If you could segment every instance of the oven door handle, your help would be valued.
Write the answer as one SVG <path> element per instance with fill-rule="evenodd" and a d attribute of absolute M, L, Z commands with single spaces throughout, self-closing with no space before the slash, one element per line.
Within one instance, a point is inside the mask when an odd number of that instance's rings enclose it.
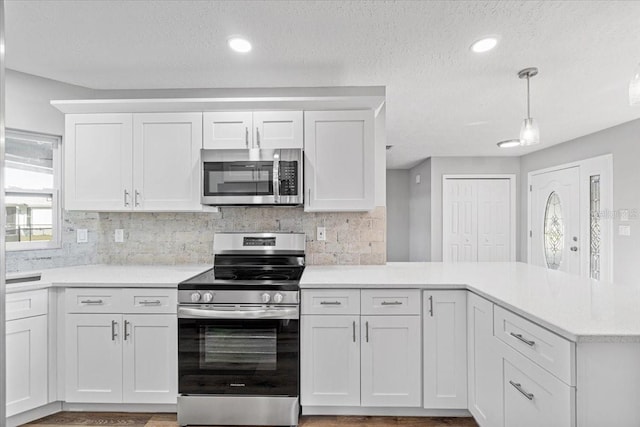
<path fill-rule="evenodd" d="M 221 319 L 281 319 L 299 319 L 299 311 L 298 307 L 293 307 L 272 309 L 250 310 L 226 310 L 202 309 L 178 307 L 178 318 L 198 318 Z"/>

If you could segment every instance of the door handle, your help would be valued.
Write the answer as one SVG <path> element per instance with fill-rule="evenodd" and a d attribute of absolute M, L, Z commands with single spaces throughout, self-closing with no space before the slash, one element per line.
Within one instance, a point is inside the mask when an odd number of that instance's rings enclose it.
<path fill-rule="evenodd" d="M 136 207 L 139 207 L 140 205 L 139 200 L 139 196 L 142 194 L 137 190 L 135 190 L 134 202 Z"/>
<path fill-rule="evenodd" d="M 115 341 L 118 335 L 116 331 L 116 327 L 118 323 L 114 320 L 112 320 L 111 325 L 111 329 L 112 341 Z"/>
<path fill-rule="evenodd" d="M 353 324 L 353 341 L 355 344 L 356 340 L 356 323 L 354 319 Z"/>
<path fill-rule="evenodd" d="M 432 318 L 433 316 L 433 295 L 429 296 L 429 313 Z"/>
<path fill-rule="evenodd" d="M 576 246 L 572 246 L 570 249 L 571 251 L 576 252 L 578 251 L 578 247 Z"/>
<path fill-rule="evenodd" d="M 365 322 L 366 336 L 366 342 L 369 342 L 369 326 L 368 321 Z"/>
<path fill-rule="evenodd" d="M 524 396 L 529 400 L 533 400 L 534 396 L 534 394 L 526 392 L 522 387 L 520 383 L 514 383 L 516 382 L 510 380 L 509 383 Z"/>
<path fill-rule="evenodd" d="M 129 203 L 128 198 L 130 194 L 129 193 L 125 188 L 124 191 L 124 206 L 127 207 L 129 206 Z"/>
<path fill-rule="evenodd" d="M 131 323 L 129 321 L 125 320 L 124 325 L 124 340 L 126 341 L 130 334 L 128 331 L 128 327 Z"/>
<path fill-rule="evenodd" d="M 256 144 L 259 149 L 260 147 L 260 138 L 259 127 L 256 127 Z"/>
<path fill-rule="evenodd" d="M 535 341 L 529 340 L 525 338 L 524 338 L 522 334 L 515 334 L 514 332 L 510 332 L 510 335 L 522 342 L 526 344 L 531 347 L 532 347 L 535 345 Z"/>
<path fill-rule="evenodd" d="M 245 139 L 246 147 L 249 148 L 249 138 L 248 140 L 249 134 L 248 127 L 245 127 Z"/>

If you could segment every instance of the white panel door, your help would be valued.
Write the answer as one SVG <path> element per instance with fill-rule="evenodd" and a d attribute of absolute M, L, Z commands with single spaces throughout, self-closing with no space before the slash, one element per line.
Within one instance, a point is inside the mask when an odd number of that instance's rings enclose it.
<path fill-rule="evenodd" d="M 242 149 L 253 148 L 253 135 L 252 112 L 205 112 L 203 116 L 203 148 L 208 149 Z"/>
<path fill-rule="evenodd" d="M 65 138 L 65 210 L 123 211 L 132 209 L 132 161 L 133 157 L 132 114 L 66 114 Z"/>
<path fill-rule="evenodd" d="M 301 405 L 306 406 L 360 406 L 360 316 L 324 315 L 306 315 L 301 317 Z"/>
<path fill-rule="evenodd" d="M 255 142 L 256 148 L 271 149 L 288 149 L 303 148 L 303 111 L 278 111 L 274 112 L 253 112 L 253 124 L 256 134 Z"/>
<path fill-rule="evenodd" d="M 424 378 L 424 407 L 428 409 L 467 409 L 467 358 L 466 291 L 430 291 L 423 294 L 424 305 L 423 324 Z"/>
<path fill-rule="evenodd" d="M 511 181 L 507 179 L 483 179 L 478 181 L 478 244 L 477 257 L 479 262 L 497 262 L 516 261 L 511 259 L 511 236 L 515 231 L 515 225 L 510 223 L 512 219 L 511 210 Z"/>
<path fill-rule="evenodd" d="M 48 397 L 48 361 L 47 316 L 38 316 L 29 318 L 14 320 L 6 322 L 6 411 L 8 417 L 46 404 Z"/>
<path fill-rule="evenodd" d="M 374 209 L 374 159 L 375 149 L 373 111 L 321 111 L 304 113 L 305 169 L 305 211 L 364 211 Z"/>
<path fill-rule="evenodd" d="M 202 113 L 155 113 L 151 114 L 135 114 L 133 119 L 134 143 L 134 187 L 133 202 L 134 210 L 167 211 L 188 211 L 201 210 L 200 197 L 200 150 L 202 146 Z"/>
<path fill-rule="evenodd" d="M 361 316 L 362 351 L 361 364 L 361 406 L 366 407 L 421 407 L 421 388 L 422 384 L 421 361 L 420 316 Z"/>
<path fill-rule="evenodd" d="M 65 332 L 65 398 L 66 402 L 83 403 L 122 403 L 122 316 L 114 314 L 67 314 Z"/>
<path fill-rule="evenodd" d="M 443 261 L 464 262 L 474 262 L 478 260 L 477 249 L 478 229 L 477 224 L 478 192 L 478 181 L 469 179 L 446 179 L 443 185 L 443 241 L 445 245 L 443 249 Z"/>
<path fill-rule="evenodd" d="M 501 358 L 497 353 L 494 346 L 493 325 L 493 304 L 486 300 L 470 292 L 467 295 L 467 331 L 468 343 L 467 347 L 468 373 L 468 408 L 478 424 L 483 427 L 503 427 L 503 399 Z"/>
<path fill-rule="evenodd" d="M 580 274 L 580 256 L 578 252 L 581 248 L 588 251 L 588 244 L 579 242 L 580 230 L 580 174 L 578 166 L 566 169 L 534 175 L 531 179 L 531 234 L 531 263 L 552 269 L 556 269 L 574 274 Z"/>
<path fill-rule="evenodd" d="M 159 403 L 175 404 L 177 400 L 177 378 L 178 374 L 177 353 L 177 321 L 175 315 L 124 315 L 123 344 L 123 402 L 128 403 Z"/>

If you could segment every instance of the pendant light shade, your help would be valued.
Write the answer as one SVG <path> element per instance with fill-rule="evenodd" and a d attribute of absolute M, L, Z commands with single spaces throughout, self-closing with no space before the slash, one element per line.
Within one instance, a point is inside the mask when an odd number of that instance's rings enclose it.
<path fill-rule="evenodd" d="M 534 67 L 529 68 L 525 68 L 518 73 L 518 78 L 527 80 L 527 116 L 524 120 L 520 132 L 520 137 L 521 145 L 525 146 L 537 144 L 540 142 L 540 133 L 538 123 L 531 117 L 530 108 L 530 78 L 536 76 L 538 73 L 538 69 Z"/>
<path fill-rule="evenodd" d="M 635 72 L 630 82 L 629 87 L 629 102 L 631 106 L 640 105 L 640 63 L 635 71 Z"/>

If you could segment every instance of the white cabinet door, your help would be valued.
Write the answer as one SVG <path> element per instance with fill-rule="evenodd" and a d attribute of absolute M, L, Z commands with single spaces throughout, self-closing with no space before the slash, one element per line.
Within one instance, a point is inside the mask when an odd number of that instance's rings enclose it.
<path fill-rule="evenodd" d="M 503 427 L 502 384 L 502 358 L 496 352 L 493 333 L 493 304 L 486 300 L 470 292 L 467 295 L 468 377 L 468 408 L 478 424 L 482 427 Z"/>
<path fill-rule="evenodd" d="M 160 211 L 188 211 L 201 210 L 200 197 L 200 150 L 202 146 L 202 113 L 154 113 L 152 114 L 134 114 L 133 125 L 134 143 L 133 160 L 134 181 L 133 194 L 133 210 Z"/>
<path fill-rule="evenodd" d="M 428 409 L 467 409 L 467 358 L 466 291 L 431 291 L 424 293 L 423 337 L 424 355 L 424 407 Z"/>
<path fill-rule="evenodd" d="M 132 114 L 71 114 L 66 116 L 65 137 L 65 210 L 124 211 L 132 209 L 132 158 L 133 153 L 132 134 Z"/>
<path fill-rule="evenodd" d="M 241 149 L 252 148 L 254 143 L 253 138 L 252 112 L 209 112 L 203 114 L 203 133 L 204 137 L 203 144 L 203 148 L 208 149 Z"/>
<path fill-rule="evenodd" d="M 47 315 L 14 320 L 6 322 L 6 411 L 8 417 L 46 404 L 48 395 L 48 373 Z"/>
<path fill-rule="evenodd" d="M 328 315 L 306 315 L 301 317 L 301 404 L 305 406 L 360 406 L 360 316 Z"/>
<path fill-rule="evenodd" d="M 177 321 L 175 315 L 124 315 L 123 344 L 123 401 L 127 403 L 160 403 L 175 404 L 177 400 Z"/>
<path fill-rule="evenodd" d="M 65 398 L 66 402 L 87 403 L 122 403 L 122 315 L 114 314 L 66 314 L 65 349 Z"/>
<path fill-rule="evenodd" d="M 372 111 L 320 111 L 304 113 L 305 166 L 305 211 L 366 211 L 374 208 L 374 188 L 375 178 L 374 174 L 375 160 L 374 119 Z"/>
<path fill-rule="evenodd" d="M 300 111 L 279 111 L 275 112 L 253 112 L 253 126 L 256 132 L 256 137 L 255 142 L 256 148 L 271 149 L 288 149 L 303 148 L 303 113 Z"/>
<path fill-rule="evenodd" d="M 420 316 L 361 316 L 362 341 L 361 374 L 362 378 L 361 387 L 361 404 L 365 407 L 421 407 L 421 387 L 422 383 L 421 368 L 421 357 Z"/>

